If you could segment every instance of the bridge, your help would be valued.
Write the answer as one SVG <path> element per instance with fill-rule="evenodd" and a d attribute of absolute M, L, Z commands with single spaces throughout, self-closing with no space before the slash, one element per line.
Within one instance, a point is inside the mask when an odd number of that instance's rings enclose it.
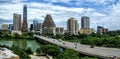
<path fill-rule="evenodd" d="M 75 43 L 64 41 L 51 38 L 37 35 L 32 35 L 37 38 L 38 38 L 39 41 L 42 41 L 40 40 L 44 41 L 57 45 L 64 48 L 68 48 L 73 49 L 81 53 L 82 54 L 83 54 L 96 57 L 100 58 L 109 59 L 120 59 L 120 49 L 114 48 L 98 47 L 96 46 L 92 47 L 88 45 L 86 45 Z"/>

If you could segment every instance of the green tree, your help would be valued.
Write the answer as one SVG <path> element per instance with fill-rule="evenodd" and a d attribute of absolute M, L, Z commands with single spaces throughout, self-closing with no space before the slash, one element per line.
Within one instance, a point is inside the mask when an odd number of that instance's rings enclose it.
<path fill-rule="evenodd" d="M 42 52 L 41 48 L 37 48 L 36 53 L 39 54 Z"/>
<path fill-rule="evenodd" d="M 66 49 L 64 52 L 60 53 L 57 57 L 57 59 L 79 59 L 79 53 L 76 51 L 72 49 Z"/>
<path fill-rule="evenodd" d="M 26 53 L 31 54 L 33 53 L 30 47 L 27 49 L 26 48 Z"/>
<path fill-rule="evenodd" d="M 58 46 L 52 45 L 42 45 L 41 48 L 42 52 L 43 52 L 50 55 L 54 57 L 58 55 L 60 52 L 60 48 Z"/>
<path fill-rule="evenodd" d="M 22 49 L 17 46 L 12 45 L 12 47 L 10 49 L 16 54 L 21 58 L 19 59 L 30 59 L 29 54 L 26 53 L 24 49 Z"/>

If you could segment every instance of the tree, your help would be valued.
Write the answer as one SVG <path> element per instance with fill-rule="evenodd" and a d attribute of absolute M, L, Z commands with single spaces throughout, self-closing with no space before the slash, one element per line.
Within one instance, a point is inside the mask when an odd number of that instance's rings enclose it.
<path fill-rule="evenodd" d="M 19 59 L 30 59 L 29 54 L 26 53 L 24 49 L 22 49 L 17 46 L 12 45 L 12 47 L 10 49 L 16 54 L 21 58 Z"/>
<path fill-rule="evenodd" d="M 31 54 L 33 53 L 30 47 L 27 49 L 26 48 L 26 53 Z"/>
<path fill-rule="evenodd" d="M 64 52 L 60 53 L 57 57 L 57 59 L 79 59 L 79 53 L 76 51 L 72 49 L 66 49 Z"/>
<path fill-rule="evenodd" d="M 37 48 L 36 53 L 39 54 L 42 52 L 41 48 Z"/>
<path fill-rule="evenodd" d="M 42 52 L 43 52 L 50 55 L 54 57 L 58 55 L 59 55 L 60 51 L 60 48 L 58 46 L 52 45 L 42 45 L 41 48 Z"/>

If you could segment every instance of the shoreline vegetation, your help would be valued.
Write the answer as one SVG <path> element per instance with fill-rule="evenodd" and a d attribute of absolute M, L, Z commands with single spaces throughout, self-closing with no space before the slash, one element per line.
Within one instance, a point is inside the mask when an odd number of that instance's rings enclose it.
<path fill-rule="evenodd" d="M 92 33 L 88 35 L 86 34 L 80 34 L 80 33 L 77 35 L 72 35 L 68 33 L 63 34 L 65 35 L 58 35 L 48 34 L 44 35 L 46 36 L 57 39 L 62 39 L 62 40 L 76 43 L 79 43 L 87 45 L 92 45 L 102 47 L 118 48 L 120 48 L 120 30 L 116 30 L 118 31 L 110 31 L 106 33 L 101 33 L 103 34 L 99 33 Z"/>
<path fill-rule="evenodd" d="M 116 48 L 120 48 L 120 30 L 116 31 L 110 31 L 107 33 L 99 34 L 101 33 L 93 33 L 89 35 L 84 34 L 80 34 L 80 33 L 77 35 L 71 35 L 68 33 L 63 34 L 65 35 L 57 35 L 49 34 L 45 34 L 42 36 L 46 36 L 57 39 L 61 39 L 67 41 L 79 43 L 89 45 L 93 45 L 103 47 L 109 47 Z M 72 49 L 66 49 L 63 51 L 60 50 L 62 49 L 58 46 L 51 44 L 48 43 L 44 44 L 39 42 L 40 44 L 39 48 L 36 50 L 36 53 L 40 54 L 41 52 L 49 55 L 53 56 L 54 59 L 74 59 L 72 58 L 77 59 L 98 59 L 98 58 L 87 56 L 81 54 Z M 34 39 L 33 34 L 37 34 L 40 35 L 42 34 L 36 33 L 28 33 L 21 35 L 16 34 L 12 34 L 4 33 L 0 32 L 0 40 L 35 40 L 35 37 Z M 30 59 L 29 55 L 34 53 L 33 52 L 31 49 L 31 48 L 28 47 L 27 49 L 20 48 L 19 46 L 12 45 L 12 47 L 9 47 L 5 45 L 0 45 L 0 47 L 5 47 L 11 50 L 16 54 L 19 55 L 20 59 Z"/>

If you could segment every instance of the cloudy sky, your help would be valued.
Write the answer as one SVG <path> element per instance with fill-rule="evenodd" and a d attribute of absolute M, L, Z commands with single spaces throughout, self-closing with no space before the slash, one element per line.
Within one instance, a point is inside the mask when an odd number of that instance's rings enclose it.
<path fill-rule="evenodd" d="M 1 28 L 1 24 L 8 24 L 13 22 L 13 13 L 17 13 L 22 15 L 23 9 L 23 5 L 26 4 L 27 4 L 28 8 L 28 21 L 30 25 L 33 21 L 33 19 L 37 19 L 40 23 L 42 23 L 46 14 L 51 14 L 55 23 L 56 23 L 56 26 L 61 27 L 65 27 L 66 29 L 66 22 L 70 17 L 74 17 L 75 18 L 79 21 L 79 26 L 81 27 L 80 23 L 81 24 L 80 20 L 82 16 L 89 16 L 90 18 L 90 24 L 91 28 L 95 28 L 96 30 L 97 25 L 103 26 L 110 29 L 111 30 L 119 30 L 120 28 L 120 1 L 118 0 L 0 0 L 0 26 Z"/>

